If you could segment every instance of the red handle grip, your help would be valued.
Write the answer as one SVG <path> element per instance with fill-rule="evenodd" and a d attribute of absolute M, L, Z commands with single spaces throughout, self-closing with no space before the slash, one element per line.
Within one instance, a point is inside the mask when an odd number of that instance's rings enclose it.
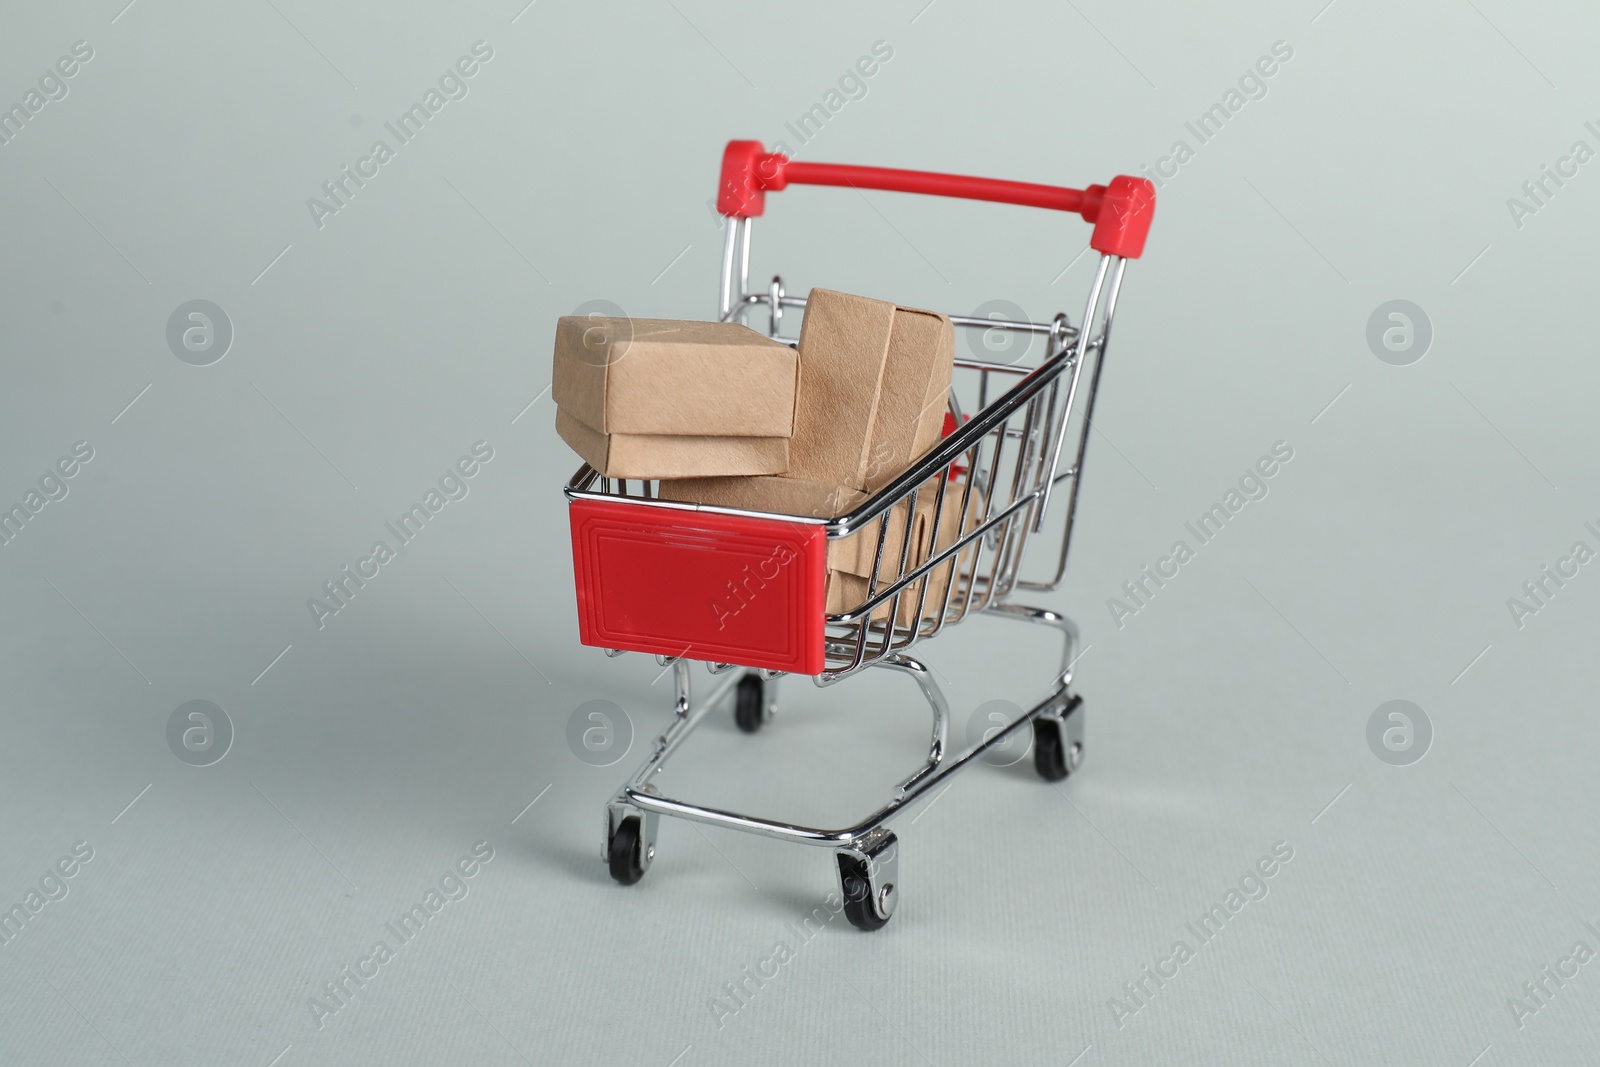
<path fill-rule="evenodd" d="M 1108 186 L 1094 185 L 1081 189 L 917 171 L 792 161 L 781 153 L 767 153 L 759 141 L 730 140 L 724 152 L 717 208 L 723 215 L 746 219 L 763 214 L 765 191 L 779 191 L 791 184 L 844 186 L 974 199 L 1074 212 L 1095 226 L 1089 245 L 1102 253 L 1137 259 L 1141 255 L 1154 211 L 1154 185 L 1146 179 L 1118 175 Z"/>

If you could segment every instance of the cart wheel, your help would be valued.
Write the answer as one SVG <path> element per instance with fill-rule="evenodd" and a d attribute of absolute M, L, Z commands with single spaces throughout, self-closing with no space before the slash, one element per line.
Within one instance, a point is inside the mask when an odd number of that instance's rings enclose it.
<path fill-rule="evenodd" d="M 734 715 L 736 724 L 741 731 L 748 733 L 756 733 L 762 725 L 765 717 L 765 688 L 761 677 L 754 673 L 748 673 L 743 676 L 737 685 Z"/>
<path fill-rule="evenodd" d="M 1034 755 L 1036 770 L 1047 781 L 1061 781 L 1079 769 L 1083 752 L 1081 706 L 1084 698 L 1075 695 L 1069 700 L 1060 718 L 1037 717 L 1033 720 L 1034 734 Z"/>
<path fill-rule="evenodd" d="M 849 850 L 836 852 L 843 900 L 843 909 L 847 919 L 857 929 L 868 932 L 880 929 L 887 924 L 894 911 L 898 895 L 896 858 L 897 838 L 886 831 L 873 850 L 871 859 Z"/>
<path fill-rule="evenodd" d="M 641 819 L 637 816 L 628 816 L 621 821 L 609 842 L 608 851 L 609 870 L 612 877 L 622 885 L 631 885 L 637 883 L 643 874 L 648 861 L 640 855 L 641 843 Z M 649 848 L 653 855 L 653 846 L 644 846 Z"/>

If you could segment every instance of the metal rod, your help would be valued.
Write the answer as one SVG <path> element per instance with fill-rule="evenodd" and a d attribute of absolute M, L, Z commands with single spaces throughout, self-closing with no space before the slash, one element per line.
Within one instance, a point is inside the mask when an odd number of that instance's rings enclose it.
<path fill-rule="evenodd" d="M 908 781 L 902 792 L 863 820 L 843 828 L 830 830 L 766 819 L 693 804 L 637 790 L 630 785 L 618 798 L 641 810 L 770 838 L 830 848 L 846 846 L 856 842 L 906 810 L 944 781 L 964 769 L 991 749 L 1005 742 L 1015 732 L 1039 716 L 1061 705 L 1065 690 L 1058 690 L 1003 728 L 952 760 L 943 761 L 924 775 Z"/>
<path fill-rule="evenodd" d="M 682 700 L 676 706 L 673 719 L 666 729 L 655 741 L 651 755 L 620 793 L 618 797 L 632 790 L 644 788 L 648 779 L 663 768 L 667 759 L 691 732 L 709 710 L 719 705 L 743 674 L 733 673 L 721 681 L 699 707 L 686 706 Z M 683 680 L 684 692 L 683 700 L 687 701 L 687 681 Z"/>
<path fill-rule="evenodd" d="M 946 315 L 953 325 L 966 328 L 1011 330 L 1015 331 L 1048 334 L 1056 332 L 1060 327 L 1056 322 L 1042 323 L 1019 320 L 1000 320 L 959 315 Z M 741 303 L 745 305 L 766 304 L 770 306 L 774 303 L 769 292 L 748 292 L 748 249 L 743 256 L 743 280 L 737 300 L 730 299 L 730 303 Z M 781 308 L 797 308 L 804 309 L 807 305 L 807 298 L 781 294 L 777 302 Z M 1068 335 L 1075 336 L 1076 330 L 1067 326 Z M 727 311 L 723 310 L 723 317 L 727 318 Z M 743 220 L 744 225 L 752 220 Z"/>
<path fill-rule="evenodd" d="M 727 321 L 731 317 L 734 305 L 733 292 L 733 274 L 736 238 L 739 228 L 734 219 L 725 216 L 723 221 L 724 229 L 724 244 L 721 262 L 721 273 L 719 289 L 719 321 Z"/>
<path fill-rule="evenodd" d="M 750 261 L 753 232 L 753 217 L 742 217 L 739 224 L 741 253 L 740 258 L 739 293 L 743 295 L 749 292 Z"/>
<path fill-rule="evenodd" d="M 976 441 L 987 435 L 1047 386 L 1055 376 L 1071 365 L 1070 357 L 1064 353 L 1055 359 L 1032 370 L 1007 393 L 971 418 L 854 511 L 827 524 L 829 537 L 842 537 L 854 533 L 907 495 L 914 486 L 920 485 L 944 470 Z"/>
<path fill-rule="evenodd" d="M 1041 529 L 1050 490 L 1059 461 L 1060 454 L 1071 412 L 1071 407 L 1095 317 L 1098 303 L 1109 265 L 1114 259 L 1117 264 L 1116 277 L 1120 280 L 1122 260 L 1116 257 L 1102 255 L 1090 292 L 1075 347 L 1073 373 L 1066 404 L 1062 408 L 1058 425 L 1054 428 L 1055 440 L 1045 484 L 1045 494 L 1034 520 L 1034 531 Z"/>
<path fill-rule="evenodd" d="M 1097 343 L 1097 350 L 1086 396 L 1077 446 L 1077 455 L 1071 467 L 1073 476 L 1068 495 L 1067 511 L 1063 530 L 1061 547 L 1054 576 L 1048 583 L 1041 583 L 1043 592 L 1057 589 L 1064 577 L 1068 551 L 1075 521 L 1076 509 L 1081 483 L 1081 472 L 1085 457 L 1100 380 L 1108 346 L 1111 323 L 1126 261 L 1119 260 L 1107 299 L 1104 322 Z M 1051 477 L 1043 484 L 1046 501 L 1055 483 L 1056 466 L 1052 462 Z"/>
<path fill-rule="evenodd" d="M 987 614 L 1050 626 L 1061 631 L 1065 639 L 1061 660 L 1061 667 L 1054 684 L 1063 689 L 1071 683 L 1072 667 L 1075 661 L 1074 653 L 1080 641 L 1080 635 L 1075 624 L 1063 615 L 1048 609 L 1036 608 L 1006 602 L 987 609 Z"/>

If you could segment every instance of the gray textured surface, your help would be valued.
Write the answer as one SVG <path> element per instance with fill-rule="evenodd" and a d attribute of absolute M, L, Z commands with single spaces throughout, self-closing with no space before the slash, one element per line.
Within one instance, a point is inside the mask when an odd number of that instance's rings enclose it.
<path fill-rule="evenodd" d="M 9 1064 L 776 1063 L 859 1057 L 877 1063 L 1563 1064 L 1589 1060 L 1600 1034 L 1593 962 L 1519 1025 L 1507 1001 L 1597 927 L 1595 579 L 1588 564 L 1519 628 L 1506 601 L 1600 523 L 1589 330 L 1597 184 L 1591 161 L 1518 225 L 1506 199 L 1592 132 L 1594 16 L 1576 7 L 1504 3 L 1231 5 L 830 4 L 775 16 L 707 3 L 401 5 L 115 0 L 8 14 L 0 41 L 0 101 L 17 100 L 80 39 L 95 55 L 0 153 L 6 248 L 1 267 L 0 501 L 16 502 L 79 440 L 95 455 L 1 552 L 0 903 L 19 902 L 78 841 L 94 854 L 0 951 L 0 1059 Z M 668 715 L 654 665 L 577 646 L 561 482 L 573 468 L 544 397 L 553 318 L 600 297 L 639 315 L 700 316 L 711 310 L 719 231 L 706 203 L 726 138 L 775 140 L 878 40 L 894 55 L 798 156 L 1081 184 L 1152 164 L 1278 40 L 1294 55 L 1164 187 L 1148 259 L 1129 271 L 1067 589 L 1056 601 L 1083 624 L 1091 760 L 1058 792 L 1026 770 L 978 768 L 902 831 L 903 906 L 877 937 L 832 923 L 730 1018 L 709 1006 L 829 891 L 827 855 L 667 823 L 655 869 L 631 891 L 611 886 L 596 855 L 601 803 Z M 1003 296 L 1038 317 L 1079 307 L 1090 269 L 1082 224 L 1019 209 L 803 189 L 778 196 L 758 236 L 756 272 L 960 312 Z M 918 757 L 924 725 L 910 690 L 890 677 L 821 692 L 792 682 L 771 733 L 750 740 L 719 718 L 669 775 L 707 799 L 817 821 L 860 811 Z M 1049 641 L 979 619 L 930 648 L 959 714 L 1044 676 Z M 409 548 L 319 631 L 305 604 L 479 440 L 495 455 Z M 1280 439 L 1294 460 L 1138 614 L 1115 627 L 1107 601 Z M 319 229 L 305 203 L 480 39 L 494 51 L 455 99 Z M 320 1027 L 307 1003 L 483 839 L 495 853 L 414 940 Z M 627 763 L 595 769 L 567 750 L 568 714 L 596 698 L 624 706 L 637 735 Z M 194 298 L 225 308 L 236 334 L 222 361 L 193 367 L 167 348 L 168 315 Z M 168 717 L 191 699 L 224 707 L 236 734 L 221 762 L 190 767 L 167 748 Z M 1391 767 L 1367 748 L 1368 716 L 1391 698 L 1415 701 L 1434 728 L 1426 759 Z M 1425 308 L 1435 335 L 1425 359 L 1395 367 L 1367 349 L 1368 316 L 1394 298 Z M 1280 840 L 1294 855 L 1209 945 L 1186 929 Z M 1140 1010 L 1121 1019 L 1108 1002 L 1182 938 L 1195 952 Z"/>

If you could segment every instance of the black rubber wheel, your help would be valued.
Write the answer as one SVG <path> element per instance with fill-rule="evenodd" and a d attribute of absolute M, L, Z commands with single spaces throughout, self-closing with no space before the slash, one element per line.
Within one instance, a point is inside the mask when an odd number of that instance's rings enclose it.
<path fill-rule="evenodd" d="M 1034 761 L 1037 772 L 1047 781 L 1060 781 L 1068 777 L 1081 761 L 1082 745 L 1067 740 L 1063 722 L 1040 717 L 1033 720 L 1034 734 Z M 1074 696 L 1067 705 L 1064 714 L 1071 714 L 1082 702 L 1082 696 Z"/>
<path fill-rule="evenodd" d="M 641 846 L 641 826 L 639 817 L 630 816 L 623 819 L 609 842 L 609 870 L 612 877 L 621 885 L 632 885 L 640 880 L 644 872 L 640 854 Z"/>
<path fill-rule="evenodd" d="M 734 713 L 735 723 L 742 732 L 755 733 L 761 728 L 765 717 L 765 688 L 759 674 L 747 673 L 739 682 L 737 686 Z"/>
<path fill-rule="evenodd" d="M 843 870 L 841 879 L 844 892 L 844 914 L 851 925 L 862 931 L 870 932 L 880 929 L 889 921 L 877 913 L 872 901 L 871 884 L 866 871 L 857 861 L 846 857 L 839 860 Z"/>

